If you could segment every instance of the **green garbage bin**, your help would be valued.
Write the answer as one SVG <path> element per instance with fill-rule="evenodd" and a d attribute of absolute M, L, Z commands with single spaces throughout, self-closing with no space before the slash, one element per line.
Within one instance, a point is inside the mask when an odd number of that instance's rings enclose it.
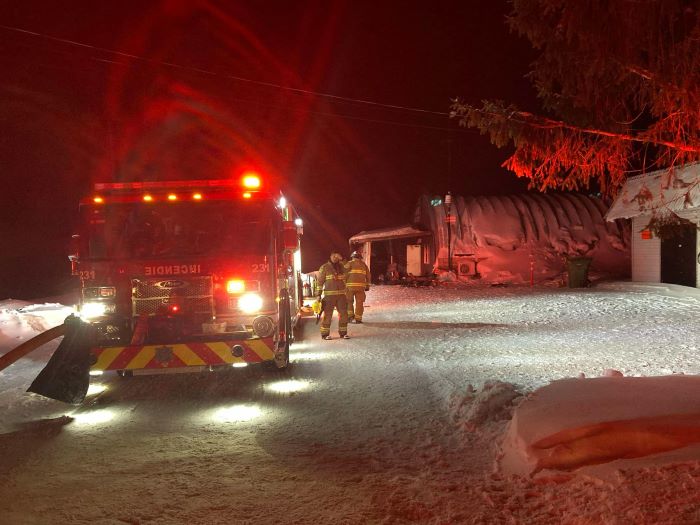
<path fill-rule="evenodd" d="M 585 287 L 588 283 L 588 271 L 592 258 L 588 257 L 571 257 L 567 259 L 568 281 L 568 287 L 571 288 Z"/>

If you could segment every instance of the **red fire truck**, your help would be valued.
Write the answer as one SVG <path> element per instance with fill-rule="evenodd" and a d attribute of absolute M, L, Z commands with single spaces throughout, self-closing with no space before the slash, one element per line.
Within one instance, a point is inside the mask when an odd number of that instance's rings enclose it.
<path fill-rule="evenodd" d="M 299 236 L 302 232 L 301 220 L 282 195 L 269 190 L 259 175 L 247 172 L 238 180 L 209 180 L 96 184 L 95 194 L 80 203 L 81 230 L 73 237 L 74 245 L 70 257 L 73 273 L 81 279 L 80 318 L 90 324 L 96 340 L 92 350 L 92 373 L 115 371 L 122 375 L 176 371 L 210 370 L 263 362 L 273 363 L 280 369 L 289 365 L 289 349 L 301 307 L 301 265 Z"/>

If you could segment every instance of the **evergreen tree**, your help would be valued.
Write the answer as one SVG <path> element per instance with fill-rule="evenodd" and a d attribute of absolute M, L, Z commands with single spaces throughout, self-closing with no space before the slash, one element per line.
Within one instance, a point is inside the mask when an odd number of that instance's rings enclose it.
<path fill-rule="evenodd" d="M 614 194 L 629 174 L 669 167 L 700 159 L 700 0 L 513 0 L 513 11 L 507 20 L 511 30 L 527 38 L 538 53 L 529 76 L 542 103 L 542 114 L 535 114 L 501 101 L 483 101 L 481 108 L 457 100 L 453 101 L 452 114 L 462 125 L 479 128 L 498 148 L 513 143 L 516 152 L 503 164 L 518 176 L 530 178 L 531 187 L 541 190 L 587 188 L 594 180 L 605 193 Z"/>

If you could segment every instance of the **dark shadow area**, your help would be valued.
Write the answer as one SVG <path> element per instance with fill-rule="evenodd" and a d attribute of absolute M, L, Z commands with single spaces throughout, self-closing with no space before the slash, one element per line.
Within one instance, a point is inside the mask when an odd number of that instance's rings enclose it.
<path fill-rule="evenodd" d="M 57 418 L 37 420 L 22 424 L 20 430 L 0 435 L 0 480 L 8 474 L 10 470 L 24 463 L 36 450 L 55 438 L 62 432 L 64 426 L 72 422 L 73 418 L 65 415 Z"/>
<path fill-rule="evenodd" d="M 456 323 L 434 322 L 406 321 L 398 321 L 396 322 L 363 322 L 366 326 L 389 329 L 419 329 L 424 330 L 447 329 L 468 329 L 491 328 L 505 328 L 509 325 L 488 323 Z"/>

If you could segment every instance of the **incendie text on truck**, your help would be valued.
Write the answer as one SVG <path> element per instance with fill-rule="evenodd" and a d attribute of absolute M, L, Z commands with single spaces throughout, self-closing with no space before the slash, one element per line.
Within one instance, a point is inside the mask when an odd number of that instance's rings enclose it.
<path fill-rule="evenodd" d="M 301 307 L 301 263 L 300 250 L 301 220 L 279 192 L 269 191 L 258 175 L 249 173 L 236 180 L 217 180 L 96 184 L 95 194 L 80 203 L 80 231 L 73 236 L 72 271 L 81 281 L 80 317 L 94 327 L 93 372 L 116 371 L 123 374 L 172 370 L 198 370 L 270 362 L 283 369 L 289 365 L 289 349 Z"/>

